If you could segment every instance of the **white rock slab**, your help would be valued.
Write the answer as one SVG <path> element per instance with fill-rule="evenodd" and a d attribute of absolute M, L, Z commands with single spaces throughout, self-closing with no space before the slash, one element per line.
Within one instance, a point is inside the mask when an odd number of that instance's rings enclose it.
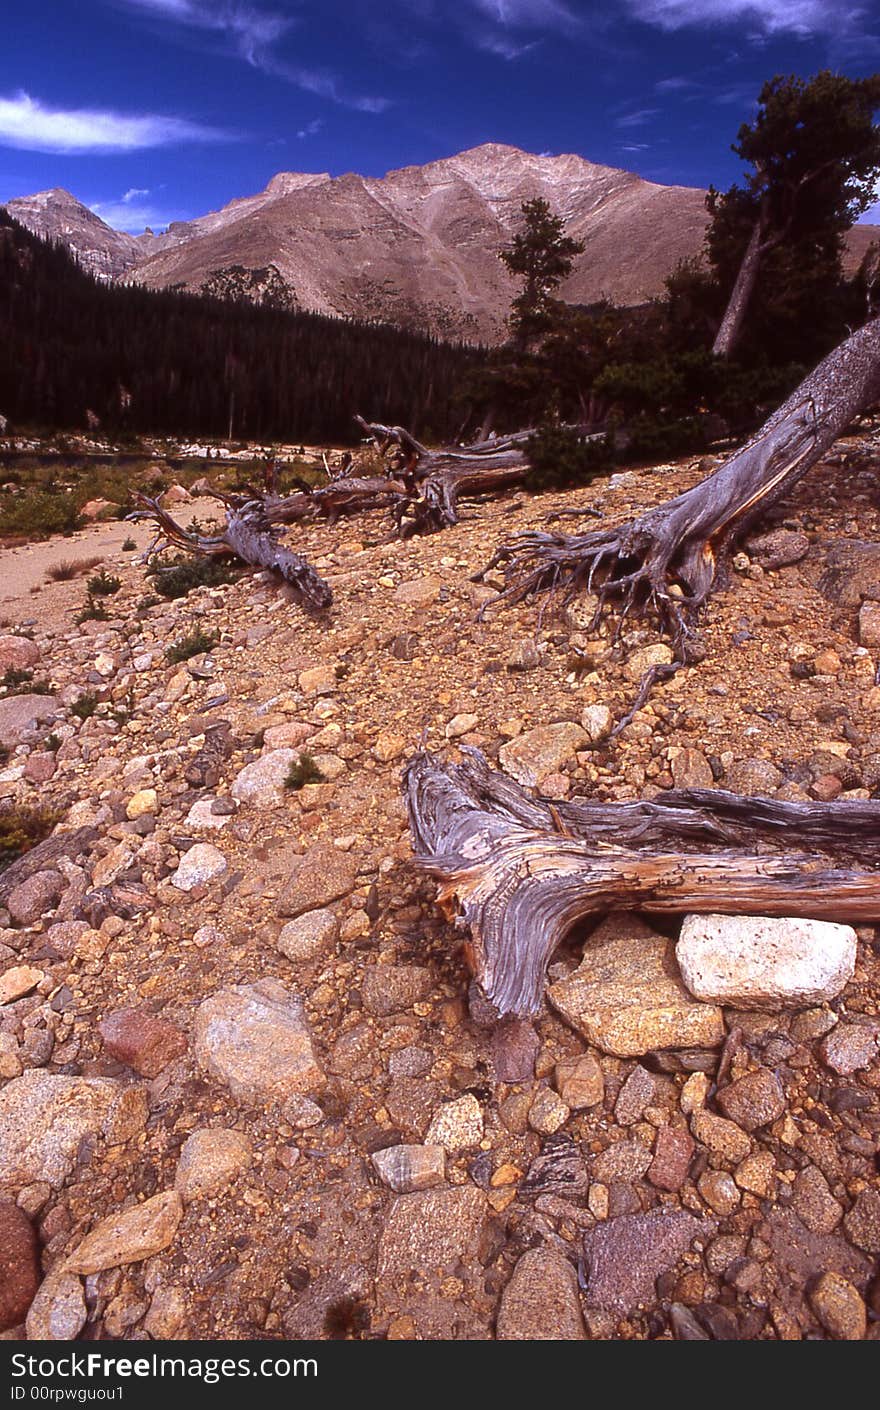
<path fill-rule="evenodd" d="M 847 925 L 809 919 L 711 915 L 687 915 L 675 951 L 686 988 L 699 1000 L 743 1006 L 797 1006 L 820 1003 L 836 997 L 852 977 L 856 959 L 856 933 Z"/>

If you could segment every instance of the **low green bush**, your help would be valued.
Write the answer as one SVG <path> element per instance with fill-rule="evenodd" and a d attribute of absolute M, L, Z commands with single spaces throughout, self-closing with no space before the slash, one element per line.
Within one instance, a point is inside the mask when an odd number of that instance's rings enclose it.
<path fill-rule="evenodd" d="M 116 594 L 121 588 L 121 581 L 118 576 L 107 573 L 106 569 L 102 568 L 99 573 L 90 578 L 87 583 L 87 591 L 90 596 L 110 596 Z"/>
<path fill-rule="evenodd" d="M 0 506 L 0 534 L 21 536 L 30 539 L 42 539 L 57 534 L 70 534 L 80 525 L 79 509 L 73 496 L 42 491 L 31 491 L 23 494 L 8 496 Z"/>
<path fill-rule="evenodd" d="M 201 629 L 197 629 L 188 635 L 180 638 L 167 648 L 166 657 L 169 663 L 176 664 L 183 662 L 193 657 L 210 651 L 216 644 L 219 638 L 217 632 L 206 632 Z"/>
<path fill-rule="evenodd" d="M 527 448 L 530 464 L 524 480 L 525 488 L 534 493 L 586 485 L 595 479 L 610 474 L 615 466 L 613 446 L 608 437 L 590 438 L 570 428 L 556 425 L 541 427 L 528 441 Z"/>
<path fill-rule="evenodd" d="M 235 581 L 241 574 L 241 568 L 232 557 L 192 556 L 180 554 L 168 564 L 154 562 L 146 571 L 152 579 L 156 592 L 169 599 L 175 599 L 185 596 L 196 587 L 215 586 Z"/>
<path fill-rule="evenodd" d="M 324 782 L 324 776 L 313 757 L 307 753 L 302 753 L 291 764 L 285 783 L 286 788 L 297 791 L 309 784 Z"/>

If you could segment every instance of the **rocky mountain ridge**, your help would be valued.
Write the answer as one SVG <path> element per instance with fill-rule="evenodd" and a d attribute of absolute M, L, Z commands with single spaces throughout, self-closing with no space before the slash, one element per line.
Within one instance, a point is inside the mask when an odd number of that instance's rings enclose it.
<path fill-rule="evenodd" d="M 188 222 L 175 222 L 162 234 L 131 235 L 113 230 L 66 191 L 54 190 L 8 201 L 9 212 L 35 232 L 66 243 L 86 267 L 101 277 L 134 279 L 152 288 L 179 286 L 202 292 L 222 269 L 275 267 L 301 307 L 333 315 L 390 321 L 447 336 L 496 342 L 505 335 L 505 318 L 516 286 L 497 258 L 497 249 L 510 240 L 521 219 L 522 201 L 543 196 L 586 248 L 560 292 L 569 303 L 589 303 L 605 296 L 621 304 L 637 304 L 661 293 L 664 279 L 680 260 L 700 253 L 707 219 L 703 190 L 650 183 L 634 173 L 592 163 L 577 155 L 539 156 L 504 144 L 488 143 L 437 161 L 392 171 L 380 179 L 347 174 L 279 172 L 262 191 Z M 856 266 L 877 228 L 860 225 L 849 234 L 849 265 Z"/>

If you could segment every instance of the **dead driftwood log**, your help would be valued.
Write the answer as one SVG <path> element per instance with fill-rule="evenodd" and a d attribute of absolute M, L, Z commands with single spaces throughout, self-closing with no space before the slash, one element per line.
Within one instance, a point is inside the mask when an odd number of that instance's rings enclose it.
<path fill-rule="evenodd" d="M 166 547 L 174 546 L 197 555 L 235 557 L 251 567 L 276 571 L 292 588 L 305 605 L 315 609 L 326 609 L 332 604 L 331 588 L 302 555 L 293 552 L 278 541 L 280 529 L 267 515 L 263 499 L 239 495 L 226 495 L 215 491 L 212 496 L 225 503 L 226 521 L 223 531 L 213 536 L 185 530 L 161 505 L 161 496 L 153 499 L 136 491 L 135 497 L 141 508 L 128 517 L 133 520 L 152 520 L 157 526 L 156 537 L 144 556 L 148 557 Z"/>
<path fill-rule="evenodd" d="M 278 489 L 280 466 L 278 460 L 269 462 L 262 487 L 247 485 L 241 493 L 206 492 L 223 503 L 227 514 L 223 531 L 213 536 L 187 532 L 161 504 L 161 496 L 154 498 L 135 492 L 140 508 L 129 518 L 154 520 L 159 533 L 149 552 L 171 545 L 195 554 L 237 557 L 250 566 L 277 571 L 308 605 L 321 609 L 332 605 L 332 589 L 302 557 L 278 542 L 284 527 L 323 517 L 333 524 L 341 517 L 377 509 L 390 510 L 400 537 L 435 531 L 457 523 L 459 497 L 479 498 L 520 483 L 530 464 L 524 447 L 532 431 L 455 450 L 430 451 L 404 428 L 366 422 L 359 416 L 354 419 L 376 447 L 385 465 L 384 475 L 351 475 L 352 456 L 346 452 L 343 474 L 335 474 L 324 457 L 329 483 L 315 487 L 297 479 L 292 492 L 282 496 Z"/>
<path fill-rule="evenodd" d="M 405 486 L 405 492 L 392 509 L 401 536 L 432 532 L 454 525 L 459 519 L 458 502 L 461 497 L 478 497 L 493 494 L 521 483 L 529 467 L 526 445 L 534 431 L 525 430 L 510 436 L 474 443 L 468 446 L 431 451 L 403 428 L 367 422 L 357 415 L 355 420 L 388 464 L 390 474 Z"/>
<path fill-rule="evenodd" d="M 558 593 L 565 602 L 582 592 L 594 592 L 598 600 L 592 630 L 609 610 L 618 610 L 617 636 L 630 613 L 648 615 L 669 638 L 675 655 L 671 664 L 652 667 L 642 682 L 636 707 L 645 699 L 652 684 L 698 657 L 696 622 L 719 577 L 733 544 L 820 459 L 852 421 L 880 398 L 880 319 L 873 319 L 827 356 L 746 444 L 713 474 L 690 490 L 621 525 L 576 535 L 529 531 L 504 542 L 476 578 L 501 565 L 506 584 L 502 599 L 515 602 L 545 593 Z"/>
<path fill-rule="evenodd" d="M 416 860 L 439 881 L 438 903 L 470 934 L 470 957 L 475 976 L 499 1014 L 532 1015 L 540 1010 L 548 962 L 563 936 L 578 922 L 611 910 L 628 910 L 793 916 L 863 923 L 880 919 L 880 802 L 789 803 L 713 790 L 672 791 L 653 801 L 609 803 L 553 802 L 529 795 L 511 779 L 493 769 L 479 751 L 466 749 L 461 764 L 446 763 L 423 751 L 405 769 L 403 786 Z"/>

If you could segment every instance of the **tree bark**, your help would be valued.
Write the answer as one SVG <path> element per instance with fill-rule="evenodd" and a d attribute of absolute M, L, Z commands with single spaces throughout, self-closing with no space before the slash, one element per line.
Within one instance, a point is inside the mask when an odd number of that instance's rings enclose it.
<path fill-rule="evenodd" d="M 713 355 L 725 359 L 729 358 L 740 335 L 745 315 L 753 293 L 765 248 L 762 242 L 763 230 L 760 218 L 755 224 L 724 313 L 712 350 Z"/>
<path fill-rule="evenodd" d="M 716 583 L 719 564 L 735 541 L 824 455 L 855 417 L 880 398 L 880 319 L 873 319 L 826 357 L 754 436 L 717 471 L 690 490 L 620 526 L 572 536 L 535 531 L 502 543 L 487 566 L 474 576 L 479 580 L 491 569 L 501 564 L 507 582 L 501 598 L 515 602 L 543 592 L 559 592 L 566 601 L 584 589 L 598 593 L 595 626 L 612 602 L 620 606 L 620 624 L 633 609 L 653 616 L 674 644 L 673 665 L 654 669 L 654 674 L 668 674 L 694 657 L 697 617 Z"/>
<path fill-rule="evenodd" d="M 457 901 L 457 926 L 470 930 L 472 962 L 477 979 L 500 1014 L 533 1014 L 540 1010 L 547 966 L 558 943 L 576 923 L 609 910 L 640 910 L 656 913 L 692 912 L 806 917 L 863 923 L 880 918 L 880 802 L 787 803 L 711 790 L 671 792 L 654 802 L 558 803 L 527 795 L 515 782 L 491 768 L 479 751 L 467 750 L 462 764 L 446 764 L 423 752 L 408 764 L 403 783 L 416 861 L 440 882 L 438 902 L 450 912 Z"/>

